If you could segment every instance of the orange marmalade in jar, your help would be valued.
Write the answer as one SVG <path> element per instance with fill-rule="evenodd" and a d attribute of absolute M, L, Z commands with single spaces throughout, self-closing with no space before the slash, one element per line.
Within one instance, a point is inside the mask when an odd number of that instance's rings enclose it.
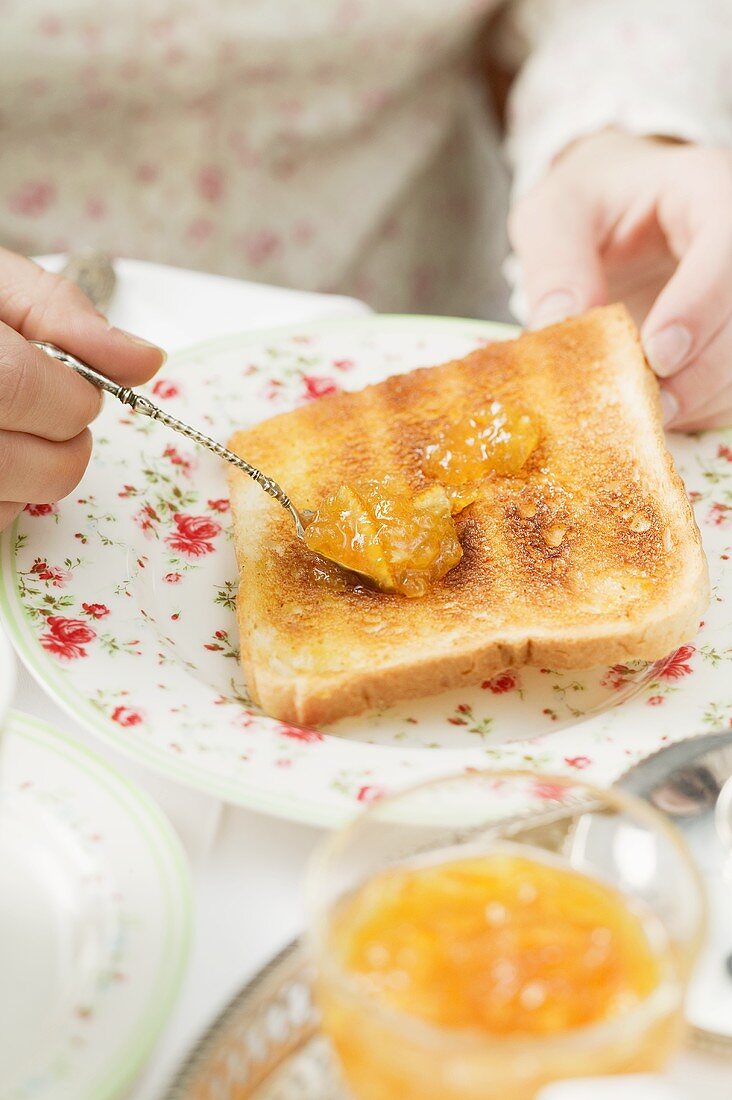
<path fill-rule="evenodd" d="M 542 1085 L 567 1076 L 646 1072 L 660 1068 L 679 1039 L 679 1003 L 652 1023 L 640 1042 L 613 1042 L 613 1026 L 647 1001 L 663 981 L 668 947 L 649 914 L 602 881 L 508 847 L 487 855 L 434 864 L 406 866 L 380 872 L 341 904 L 333 918 L 329 949 L 355 989 L 355 997 L 344 996 L 337 983 L 321 978 L 319 990 L 324 1026 L 333 1041 L 345 1078 L 357 1100 L 532 1100 Z M 584 1031 L 607 1029 L 607 1041 L 585 1052 L 573 1040 Z M 458 1055 L 440 1063 L 442 1048 Z"/>
<path fill-rule="evenodd" d="M 324 841 L 312 861 L 307 883 L 311 951 L 316 968 L 315 995 L 344 1078 L 355 1100 L 533 1100 L 548 1083 L 571 1078 L 660 1070 L 681 1041 L 683 996 L 702 939 L 705 909 L 699 874 L 682 838 L 653 807 L 618 790 L 596 788 L 576 778 L 516 770 L 469 771 L 377 798 L 359 817 Z"/>

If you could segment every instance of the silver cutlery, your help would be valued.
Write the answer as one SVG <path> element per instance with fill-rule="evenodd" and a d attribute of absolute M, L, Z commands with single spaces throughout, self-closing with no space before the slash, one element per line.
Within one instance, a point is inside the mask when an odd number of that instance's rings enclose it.
<path fill-rule="evenodd" d="M 304 527 L 313 514 L 309 512 L 299 512 L 280 485 L 257 468 L 210 437 L 161 409 L 145 396 L 129 388 L 118 385 L 88 365 L 52 343 L 41 341 L 30 341 L 50 356 L 70 367 L 92 384 L 111 394 L 135 412 L 162 423 L 167 427 L 204 447 L 251 477 L 291 515 L 298 538 L 304 541 Z M 98 309 L 104 310 L 109 303 L 116 287 L 116 276 L 111 258 L 105 253 L 91 248 L 71 253 L 61 273 L 78 285 Z"/>
<path fill-rule="evenodd" d="M 732 771 L 732 730 L 693 736 L 664 747 L 631 767 L 616 784 L 621 789 L 647 800 L 679 824 L 709 812 L 714 813 L 717 832 L 721 840 L 732 849 L 732 834 L 729 822 L 724 820 L 725 814 L 729 812 Z"/>
<path fill-rule="evenodd" d="M 297 537 L 304 541 L 304 529 L 310 514 L 298 511 L 283 488 L 275 481 L 260 470 L 213 439 L 163 410 L 144 395 L 114 382 L 85 363 L 52 343 L 34 340 L 30 342 L 50 356 L 70 367 L 87 381 L 111 394 L 123 404 L 130 407 L 134 412 L 160 422 L 169 428 L 202 446 L 248 475 L 284 508 L 288 511 L 294 521 Z"/>
<path fill-rule="evenodd" d="M 617 788 L 646 800 L 672 819 L 685 837 L 701 869 L 706 872 L 711 902 L 716 897 L 720 905 L 719 889 L 732 900 L 732 881 L 728 878 L 732 872 L 732 730 L 696 735 L 666 746 L 631 767 L 616 783 Z M 721 908 L 712 924 L 717 926 L 718 944 L 721 930 L 720 956 L 711 955 L 711 973 L 725 973 L 732 980 L 732 928 L 726 925 L 732 902 L 721 901 Z M 724 1032 L 692 1024 L 691 1035 L 696 1045 L 721 1053 L 732 1054 L 732 1027 Z M 723 889 L 727 879 L 728 892 Z"/>

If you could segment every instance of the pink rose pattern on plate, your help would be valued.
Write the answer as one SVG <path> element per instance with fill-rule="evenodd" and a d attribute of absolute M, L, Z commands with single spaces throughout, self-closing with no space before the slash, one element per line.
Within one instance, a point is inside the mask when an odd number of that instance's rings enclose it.
<path fill-rule="evenodd" d="M 672 439 L 672 446 L 692 497 L 709 556 L 715 595 L 698 637 L 652 668 L 638 661 L 583 673 L 559 673 L 546 669 L 507 670 L 473 688 L 410 703 L 321 730 L 302 729 L 264 717 L 250 701 L 238 666 L 235 613 L 236 578 L 224 471 L 214 458 L 173 444 L 161 428 L 107 406 L 97 425 L 98 440 L 91 467 L 78 494 L 50 512 L 29 507 L 2 543 L 3 604 L 12 631 L 45 682 L 91 729 L 141 760 L 223 797 L 278 813 L 327 823 L 342 819 L 374 794 L 464 767 L 517 766 L 574 773 L 605 782 L 668 739 L 732 723 L 728 602 L 731 535 L 719 518 L 732 498 L 732 452 L 723 433 Z M 506 332 L 482 323 L 374 318 L 229 339 L 181 354 L 166 365 L 167 403 L 178 415 L 195 417 L 223 440 L 233 428 L 317 398 L 312 389 L 357 388 L 388 374 L 456 356 Z"/>

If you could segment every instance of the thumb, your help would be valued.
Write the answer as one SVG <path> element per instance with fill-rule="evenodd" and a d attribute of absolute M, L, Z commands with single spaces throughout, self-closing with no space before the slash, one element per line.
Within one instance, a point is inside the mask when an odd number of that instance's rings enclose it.
<path fill-rule="evenodd" d="M 530 328 L 540 328 L 584 311 L 607 301 L 607 284 L 600 256 L 594 217 L 590 209 L 580 202 L 573 202 L 566 192 L 558 195 L 555 186 L 542 183 L 517 204 L 509 219 L 509 234 L 523 279 L 523 285 L 527 306 L 527 321 Z"/>
<path fill-rule="evenodd" d="M 14 329 L 26 338 L 54 343 L 124 385 L 135 385 L 150 378 L 164 362 L 165 354 L 161 349 L 140 338 L 112 327 L 80 289 L 68 280 L 46 271 L 31 260 L 0 248 L 0 321 Z"/>

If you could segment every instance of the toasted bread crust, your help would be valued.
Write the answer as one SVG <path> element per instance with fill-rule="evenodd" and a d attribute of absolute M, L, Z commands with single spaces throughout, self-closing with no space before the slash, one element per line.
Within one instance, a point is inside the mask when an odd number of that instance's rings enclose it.
<path fill-rule="evenodd" d="M 284 483 L 299 508 L 311 506 L 342 483 L 399 471 L 416 491 L 424 486 L 419 453 L 444 424 L 494 397 L 521 406 L 539 419 L 542 442 L 520 477 L 489 480 L 479 500 L 456 519 L 465 557 L 424 599 L 373 592 L 349 581 L 336 589 L 317 583 L 311 555 L 296 539 L 288 516 L 242 473 L 230 474 L 236 548 L 241 575 L 238 603 L 242 661 L 252 696 L 267 712 L 286 721 L 315 724 L 483 680 L 508 667 L 528 664 L 558 668 L 579 668 L 637 658 L 658 659 L 694 635 L 708 599 L 708 577 L 699 534 L 683 486 L 664 443 L 657 384 L 643 357 L 637 333 L 624 307 L 612 306 L 510 342 L 492 344 L 456 361 L 394 377 L 358 392 L 330 396 L 236 434 L 229 445 Z"/>

